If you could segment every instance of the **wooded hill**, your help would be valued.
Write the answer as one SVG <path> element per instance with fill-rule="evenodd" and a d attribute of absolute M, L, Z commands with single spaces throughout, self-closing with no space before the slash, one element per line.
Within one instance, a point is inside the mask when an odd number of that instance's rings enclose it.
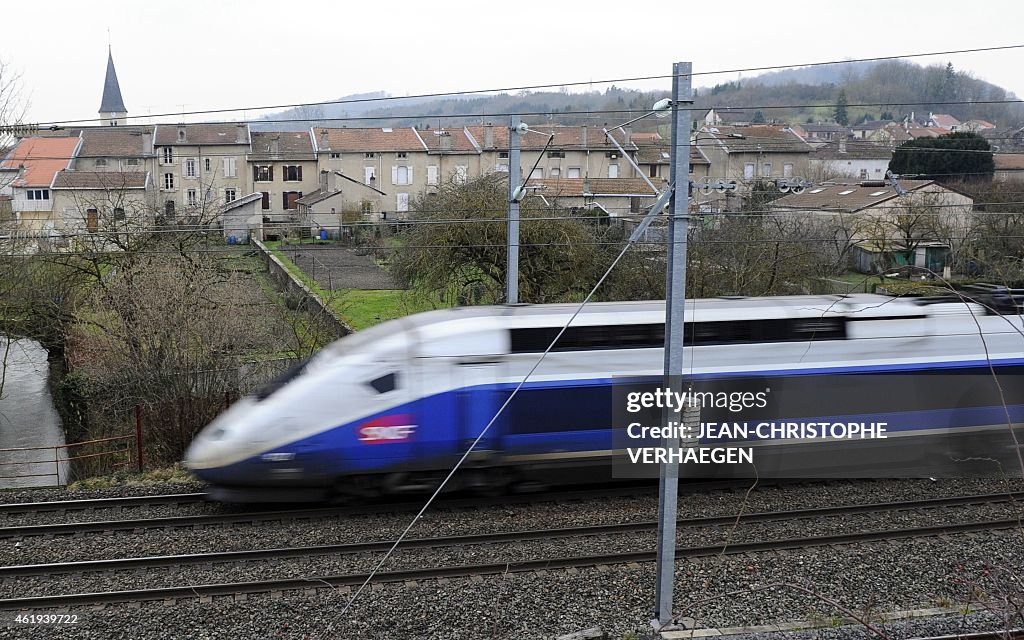
<path fill-rule="evenodd" d="M 749 108 L 752 120 L 757 112 L 766 120 L 792 123 L 831 120 L 839 91 L 845 91 L 850 123 L 885 117 L 900 119 L 912 112 L 920 118 L 931 112 L 951 114 L 961 120 L 985 119 L 999 126 L 1010 126 L 1024 119 L 1023 105 L 997 102 L 1017 97 L 1002 88 L 955 69 L 952 64 L 938 64 L 925 67 L 906 61 L 883 61 L 877 62 L 841 63 L 785 70 L 696 89 L 693 116 L 698 120 L 709 107 Z M 256 127 L 301 130 L 313 124 L 342 127 L 428 126 L 435 128 L 485 122 L 506 122 L 510 114 L 519 114 L 533 124 L 599 125 L 624 121 L 648 109 L 657 100 L 668 95 L 668 91 L 648 92 L 612 87 L 603 91 L 583 92 L 554 91 L 443 98 L 397 98 L 381 102 L 386 93 L 364 94 L 339 99 L 375 98 L 371 101 L 304 107 L 269 116 L 266 120 L 294 120 L 290 122 Z M 635 131 L 666 128 L 666 121 L 651 118 L 635 123 Z M 969 101 L 976 104 L 945 104 Z"/>

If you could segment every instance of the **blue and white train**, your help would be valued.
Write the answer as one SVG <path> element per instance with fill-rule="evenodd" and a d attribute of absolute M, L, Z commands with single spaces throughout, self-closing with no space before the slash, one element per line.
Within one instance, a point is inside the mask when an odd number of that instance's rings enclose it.
<path fill-rule="evenodd" d="M 685 311 L 685 374 L 693 379 L 757 388 L 775 387 L 772 419 L 885 421 L 889 439 L 846 444 L 826 456 L 822 442 L 758 441 L 750 444 L 793 455 L 765 461 L 774 476 L 937 475 L 937 463 L 959 471 L 958 460 L 992 458 L 1003 467 L 989 471 L 1018 475 L 1012 430 L 1024 423 L 1024 326 L 1017 310 L 945 300 L 905 299 L 868 295 L 687 300 Z M 521 381 L 578 307 L 566 304 L 460 308 L 429 312 L 391 321 L 341 339 L 261 391 L 234 404 L 199 434 L 186 454 L 186 466 L 212 486 L 212 496 L 224 500 L 319 500 L 336 493 L 366 495 L 433 486 L 453 466 Z M 613 376 L 659 383 L 663 365 L 664 301 L 588 304 L 471 453 L 457 479 L 464 485 L 493 489 L 555 473 L 589 480 L 609 470 L 613 447 Z M 722 470 L 705 469 L 697 475 L 714 475 Z"/>

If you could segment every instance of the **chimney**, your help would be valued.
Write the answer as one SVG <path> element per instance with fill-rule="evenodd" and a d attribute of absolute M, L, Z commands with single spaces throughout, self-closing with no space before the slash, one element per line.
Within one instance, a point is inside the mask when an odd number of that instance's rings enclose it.
<path fill-rule="evenodd" d="M 845 136 L 839 136 L 839 153 L 847 153 L 847 141 Z"/>
<path fill-rule="evenodd" d="M 330 172 L 326 170 L 321 170 L 319 177 L 319 187 L 322 195 L 328 193 L 328 185 Z"/>
<path fill-rule="evenodd" d="M 583 125 L 581 128 L 581 145 L 585 150 L 587 147 L 587 125 Z"/>
<path fill-rule="evenodd" d="M 142 137 L 142 151 L 143 155 L 151 155 L 154 153 L 153 138 L 153 132 L 151 128 L 147 127 L 143 130 Z"/>
<path fill-rule="evenodd" d="M 270 139 L 269 152 L 275 155 L 279 154 L 280 150 L 280 135 L 274 135 L 274 137 Z"/>
<path fill-rule="evenodd" d="M 320 129 L 320 136 L 319 147 L 321 150 L 325 149 L 329 149 L 328 133 L 327 129 Z"/>
<path fill-rule="evenodd" d="M 624 136 L 624 145 L 630 144 L 631 140 L 631 126 L 623 126 Z"/>
<path fill-rule="evenodd" d="M 494 146 L 493 126 L 489 124 L 485 126 L 484 137 L 484 148 L 493 148 Z"/>
<path fill-rule="evenodd" d="M 452 148 L 452 137 L 450 132 L 445 131 L 440 134 L 440 147 L 442 151 L 450 151 Z"/>
<path fill-rule="evenodd" d="M 21 162 L 18 166 L 18 172 L 16 180 L 15 185 L 20 186 L 24 186 L 24 182 L 26 173 L 26 166 Z"/>
<path fill-rule="evenodd" d="M 243 123 L 237 124 L 236 139 L 236 143 L 248 143 L 247 125 Z"/>

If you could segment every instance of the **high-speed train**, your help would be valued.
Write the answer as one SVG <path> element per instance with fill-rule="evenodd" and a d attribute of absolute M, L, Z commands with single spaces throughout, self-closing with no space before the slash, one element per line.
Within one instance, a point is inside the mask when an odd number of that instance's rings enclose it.
<path fill-rule="evenodd" d="M 211 496 L 223 500 L 319 500 L 335 494 L 371 495 L 436 486 L 492 420 L 454 480 L 462 485 L 493 490 L 554 473 L 586 480 L 610 471 L 625 425 L 614 383 L 662 386 L 665 302 L 588 303 L 537 367 L 538 360 L 579 307 L 571 304 L 455 308 L 423 313 L 388 322 L 338 340 L 263 389 L 233 405 L 199 433 L 185 455 L 187 468 L 212 485 Z M 684 308 L 684 379 L 720 393 L 763 393 L 771 400 L 748 416 L 732 416 L 725 410 L 707 409 L 700 421 L 792 420 L 886 425 L 885 439 L 842 441 L 752 437 L 745 442 L 773 455 L 762 456 L 759 477 L 914 476 L 959 473 L 965 460 L 987 460 L 987 472 L 1018 475 L 1016 438 L 1024 439 L 1024 324 L 1013 304 L 967 303 L 951 299 L 914 299 L 859 295 L 687 300 Z M 694 475 L 717 475 L 724 470 L 702 465 Z M 496 421 L 495 415 L 521 384 Z"/>

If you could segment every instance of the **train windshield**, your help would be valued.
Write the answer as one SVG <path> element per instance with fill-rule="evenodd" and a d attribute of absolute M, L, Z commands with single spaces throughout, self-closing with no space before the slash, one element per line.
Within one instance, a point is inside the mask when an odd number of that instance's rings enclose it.
<path fill-rule="evenodd" d="M 305 371 L 307 366 L 310 362 L 310 358 L 306 358 L 290 368 L 279 376 L 263 386 L 256 391 L 255 396 L 257 401 L 262 401 L 299 376 Z"/>

